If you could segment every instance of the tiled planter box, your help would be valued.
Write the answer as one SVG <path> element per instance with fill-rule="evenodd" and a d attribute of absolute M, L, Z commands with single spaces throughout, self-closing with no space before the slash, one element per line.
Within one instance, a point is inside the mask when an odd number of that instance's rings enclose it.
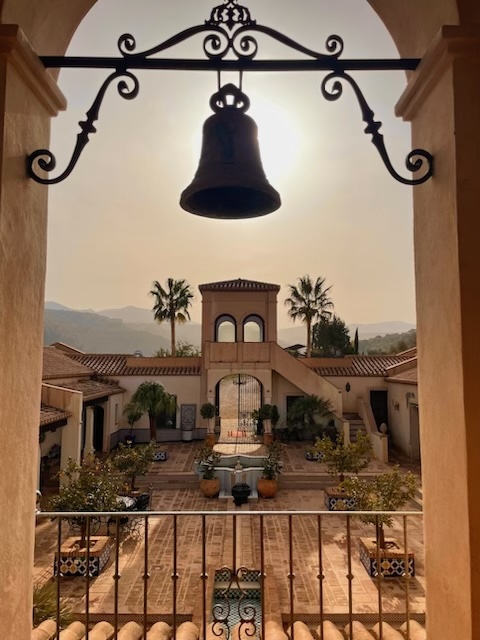
<path fill-rule="evenodd" d="M 393 545 L 386 549 L 380 549 L 380 564 L 383 578 L 401 578 L 405 576 L 405 551 L 392 540 L 387 540 L 387 545 Z M 359 546 L 360 550 L 360 559 L 363 565 L 371 577 L 377 577 L 378 573 L 377 566 L 377 550 L 376 541 L 369 538 L 360 538 Z M 408 561 L 408 570 L 410 578 L 415 576 L 415 562 L 413 552 L 407 553 Z"/>
<path fill-rule="evenodd" d="M 356 506 L 356 502 L 354 498 L 343 492 L 339 489 L 335 487 L 325 489 L 325 497 L 324 501 L 325 505 L 329 511 L 334 511 L 338 510 L 345 511 L 351 511 L 355 510 Z M 341 509 L 337 509 L 336 506 L 338 502 L 344 503 L 345 507 Z"/>
<path fill-rule="evenodd" d="M 305 453 L 305 457 L 307 461 L 319 461 L 323 458 L 323 454 L 320 452 L 314 452 L 306 451 Z"/>
<path fill-rule="evenodd" d="M 69 537 L 63 542 L 60 552 L 60 573 L 62 577 L 86 576 L 87 560 L 87 550 L 78 546 L 80 537 Z M 91 536 L 90 541 L 89 566 L 89 573 L 90 577 L 99 575 L 101 571 L 109 559 L 111 546 L 111 539 L 106 536 Z M 57 575 L 58 569 L 58 554 L 56 551 L 54 563 L 54 574 Z"/>

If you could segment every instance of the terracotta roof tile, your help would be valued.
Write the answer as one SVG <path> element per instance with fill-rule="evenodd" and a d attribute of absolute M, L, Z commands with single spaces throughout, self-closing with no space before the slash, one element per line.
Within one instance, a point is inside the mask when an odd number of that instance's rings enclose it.
<path fill-rule="evenodd" d="M 239 278 L 234 280 L 229 280 L 203 284 L 199 285 L 199 289 L 201 292 L 206 291 L 276 291 L 276 292 L 280 291 L 280 286 L 275 284 L 260 282 Z"/>
<path fill-rule="evenodd" d="M 80 363 L 92 369 L 101 375 L 112 376 L 180 376 L 199 376 L 201 373 L 200 367 L 196 366 L 192 367 L 176 367 L 172 366 L 166 367 L 131 367 L 127 366 L 127 360 L 133 356 L 130 354 L 90 354 L 78 355 L 72 354 L 71 358 Z"/>
<path fill-rule="evenodd" d="M 51 424 L 58 421 L 66 419 L 72 415 L 70 412 L 60 409 L 53 407 L 47 405 L 42 403 L 41 405 L 40 418 L 40 426 Z"/>
<path fill-rule="evenodd" d="M 64 352 L 52 346 L 48 346 L 43 348 L 43 371 L 42 378 L 45 380 L 49 379 L 73 377 L 90 376 L 95 372 L 84 364 L 74 360 Z"/>
<path fill-rule="evenodd" d="M 349 356 L 350 366 L 340 366 L 314 367 L 313 370 L 318 374 L 322 376 L 362 376 L 366 377 L 371 376 L 385 376 L 387 368 L 401 363 L 411 358 L 410 355 L 405 356 L 397 355 L 353 355 Z M 341 359 L 339 359 L 339 366 L 341 363 Z"/>
<path fill-rule="evenodd" d="M 386 378 L 387 382 L 391 382 L 409 384 L 417 384 L 418 382 L 417 367 L 412 368 L 393 375 Z"/>
<path fill-rule="evenodd" d="M 85 400 L 91 400 L 102 397 L 116 394 L 123 393 L 125 390 L 116 384 L 111 382 L 94 380 L 83 380 L 83 381 L 68 383 L 63 383 L 58 386 L 75 391 L 80 391 L 83 395 Z"/>

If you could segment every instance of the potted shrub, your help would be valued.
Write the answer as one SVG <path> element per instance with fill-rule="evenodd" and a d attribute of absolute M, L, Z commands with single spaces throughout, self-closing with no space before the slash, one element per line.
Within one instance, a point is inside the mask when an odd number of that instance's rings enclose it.
<path fill-rule="evenodd" d="M 273 438 L 271 425 L 272 405 L 268 404 L 263 404 L 258 411 L 258 419 L 261 424 L 263 428 L 264 440 L 264 444 L 269 445 L 271 444 Z"/>
<path fill-rule="evenodd" d="M 325 489 L 325 505 L 330 510 L 334 510 L 340 506 L 349 509 L 355 509 L 355 502 L 343 485 L 346 473 L 357 474 L 363 469 L 367 467 L 371 457 L 371 444 L 367 435 L 359 432 L 357 436 L 357 441 L 345 443 L 343 433 L 338 434 L 335 441 L 325 435 L 318 439 L 313 448 L 321 455 L 321 461 L 326 464 L 327 471 L 330 475 L 338 478 L 339 486 Z"/>
<path fill-rule="evenodd" d="M 133 402 L 129 402 L 125 407 L 123 412 L 127 419 L 128 423 L 130 427 L 130 432 L 125 438 L 125 444 L 130 446 L 135 444 L 136 437 L 133 433 L 133 429 L 134 425 L 143 415 L 143 411 Z"/>
<path fill-rule="evenodd" d="M 130 484 L 130 492 L 136 492 L 135 481 L 138 476 L 146 475 L 150 469 L 155 456 L 155 443 L 152 442 L 147 445 L 136 446 L 135 448 L 125 445 L 119 444 L 118 449 L 112 459 L 113 468 L 125 476 L 129 478 Z"/>
<path fill-rule="evenodd" d="M 220 454 L 214 451 L 212 447 L 205 443 L 199 450 L 197 458 L 197 469 L 201 475 L 200 488 L 204 496 L 210 498 L 217 497 L 220 491 L 220 482 L 216 474 L 215 468 L 218 463 L 220 458 Z"/>
<path fill-rule="evenodd" d="M 50 511 L 82 512 L 100 512 L 119 511 L 123 510 L 123 504 L 117 500 L 123 486 L 121 478 L 113 473 L 111 462 L 107 460 L 103 465 L 93 454 L 88 454 L 81 465 L 70 459 L 66 468 L 60 471 L 59 475 L 67 480 L 60 486 L 59 494 L 50 498 L 48 507 Z M 86 575 L 87 567 L 87 518 L 80 515 L 68 519 L 71 525 L 79 529 L 79 536 L 71 536 L 63 542 L 60 553 L 60 558 L 55 557 L 55 573 L 59 564 L 61 576 L 71 576 Z M 89 535 L 89 553 L 90 575 L 98 575 L 108 560 L 110 552 L 111 540 L 108 536 Z M 90 534 L 95 524 L 101 522 L 90 519 Z"/>
<path fill-rule="evenodd" d="M 282 459 L 284 451 L 284 445 L 276 441 L 269 446 L 268 455 L 264 458 L 262 476 L 258 479 L 257 490 L 259 495 L 263 498 L 272 498 L 276 495 L 278 488 L 277 478 L 281 471 L 283 464 Z"/>
<path fill-rule="evenodd" d="M 402 473 L 397 465 L 392 471 L 377 476 L 371 481 L 359 478 L 351 478 L 344 482 L 345 490 L 353 496 L 360 511 L 395 511 L 402 508 L 408 501 L 414 497 L 416 488 L 416 478 L 412 472 Z M 406 571 L 405 561 L 408 557 L 408 571 L 410 576 L 415 576 L 414 554 L 405 550 L 393 539 L 386 539 L 384 528 L 393 526 L 393 517 L 386 515 L 359 516 L 362 522 L 375 525 L 376 531 L 376 536 L 374 540 L 370 538 L 360 538 L 360 559 L 370 576 L 374 577 L 378 575 L 377 559 L 379 558 L 383 577 L 403 577 Z"/>
<path fill-rule="evenodd" d="M 203 419 L 207 420 L 207 436 L 206 441 L 209 446 L 213 446 L 215 437 L 214 429 L 215 407 L 212 403 L 208 402 L 202 405 L 200 409 L 200 414 Z"/>

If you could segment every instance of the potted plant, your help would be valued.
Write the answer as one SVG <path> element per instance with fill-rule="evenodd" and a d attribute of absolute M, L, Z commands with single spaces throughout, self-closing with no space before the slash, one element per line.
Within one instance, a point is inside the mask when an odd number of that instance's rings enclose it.
<path fill-rule="evenodd" d="M 397 465 L 389 472 L 377 476 L 370 482 L 358 477 L 349 479 L 344 482 L 345 490 L 353 496 L 360 511 L 395 511 L 403 507 L 408 501 L 414 497 L 416 488 L 416 478 L 412 472 L 402 473 Z M 393 517 L 388 515 L 364 515 L 359 517 L 363 523 L 375 525 L 376 531 L 376 536 L 374 540 L 364 537 L 360 538 L 360 559 L 370 576 L 375 577 L 378 573 L 377 561 L 379 557 L 383 577 L 402 577 L 406 573 L 405 559 L 408 558 L 408 571 L 410 576 L 415 576 L 414 554 L 405 550 L 393 539 L 386 539 L 384 528 L 393 526 Z"/>
<path fill-rule="evenodd" d="M 125 444 L 130 446 L 135 444 L 136 437 L 133 433 L 133 429 L 134 425 L 143 415 L 143 411 L 133 402 L 129 402 L 125 407 L 123 412 L 127 419 L 128 423 L 130 427 L 130 432 L 125 438 Z"/>
<path fill-rule="evenodd" d="M 205 443 L 205 444 L 200 447 L 197 457 L 197 469 L 201 475 L 200 488 L 204 496 L 210 498 L 217 497 L 220 491 L 220 482 L 216 474 L 215 467 L 217 466 L 220 459 L 220 454 L 214 451 L 212 447 Z"/>
<path fill-rule="evenodd" d="M 123 510 L 123 505 L 118 499 L 122 486 L 122 479 L 114 473 L 110 460 L 102 464 L 93 454 L 88 454 L 81 465 L 70 459 L 66 468 L 58 474 L 67 481 L 60 486 L 59 494 L 50 498 L 48 507 L 51 511 L 82 512 L 107 512 Z M 68 519 L 72 526 L 79 529 L 79 535 L 69 537 L 63 542 L 60 552 L 60 557 L 55 556 L 55 573 L 59 569 L 62 576 L 71 576 L 86 575 L 87 569 L 87 532 L 88 525 L 86 517 L 80 515 Z M 90 575 L 98 575 L 108 560 L 110 552 L 111 540 L 108 536 L 89 535 L 90 546 L 88 553 Z M 90 535 L 94 526 L 101 521 L 90 519 Z"/>
<path fill-rule="evenodd" d="M 203 419 L 207 420 L 207 436 L 206 441 L 209 446 L 213 446 L 215 438 L 214 427 L 213 419 L 215 418 L 215 407 L 213 403 L 207 402 L 202 405 L 200 409 L 200 414 Z"/>
<path fill-rule="evenodd" d="M 357 474 L 363 469 L 367 467 L 371 457 L 371 444 L 367 435 L 358 432 L 356 442 L 345 443 L 343 433 L 338 434 L 335 441 L 324 435 L 316 441 L 314 448 L 321 456 L 321 461 L 326 464 L 328 474 L 339 479 L 339 486 L 325 489 L 325 504 L 329 510 L 334 510 L 340 506 L 350 509 L 355 509 L 356 505 L 353 497 L 349 495 L 343 484 L 346 473 Z"/>
<path fill-rule="evenodd" d="M 152 442 L 147 445 L 137 446 L 134 448 L 120 443 L 116 452 L 112 459 L 113 468 L 125 476 L 129 478 L 130 484 L 130 490 L 133 494 L 137 490 L 135 486 L 135 481 L 137 477 L 147 474 L 151 467 L 155 453 L 155 443 Z"/>
<path fill-rule="evenodd" d="M 278 488 L 277 478 L 281 471 L 283 464 L 282 459 L 285 447 L 282 443 L 275 441 L 270 444 L 268 455 L 264 458 L 262 476 L 258 479 L 257 490 L 259 495 L 263 498 L 272 498 L 276 495 Z"/>
<path fill-rule="evenodd" d="M 258 411 L 258 419 L 262 426 L 264 435 L 264 444 L 270 445 L 273 439 L 271 425 L 272 405 L 268 404 L 263 404 Z"/>

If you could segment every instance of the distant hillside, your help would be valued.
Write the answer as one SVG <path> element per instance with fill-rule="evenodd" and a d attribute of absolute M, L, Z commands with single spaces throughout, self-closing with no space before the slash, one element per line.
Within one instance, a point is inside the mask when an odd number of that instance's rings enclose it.
<path fill-rule="evenodd" d="M 382 354 L 397 353 L 416 346 L 416 330 L 414 329 L 403 333 L 395 333 L 382 336 L 377 336 L 373 338 L 365 340 L 359 340 L 359 354 Z"/>
<path fill-rule="evenodd" d="M 391 321 L 389 322 L 367 324 L 349 324 L 348 327 L 350 335 L 353 340 L 357 326 L 360 340 L 366 340 L 389 334 L 401 334 L 416 328 L 413 324 L 400 321 Z M 297 325 L 289 328 L 278 330 L 278 341 L 281 346 L 285 347 L 297 344 L 306 344 L 306 330 L 304 325 L 298 323 Z"/>
<path fill-rule="evenodd" d="M 112 319 L 93 313 L 68 310 L 45 309 L 44 343 L 47 345 L 59 341 L 86 352 L 107 353 L 132 353 L 137 350 L 142 351 L 144 355 L 151 355 L 159 348 L 168 348 L 170 341 L 158 335 L 132 327 L 120 320 Z"/>

